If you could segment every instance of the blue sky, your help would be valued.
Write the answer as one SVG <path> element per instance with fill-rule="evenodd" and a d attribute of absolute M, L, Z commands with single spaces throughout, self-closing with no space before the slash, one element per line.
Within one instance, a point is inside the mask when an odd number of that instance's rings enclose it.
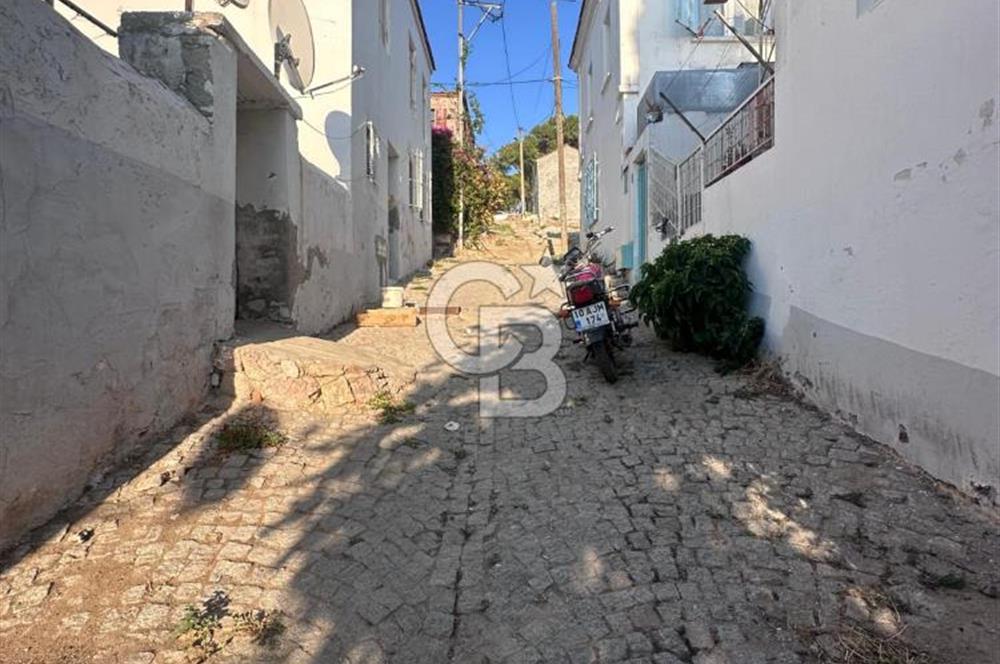
<path fill-rule="evenodd" d="M 493 0 L 505 6 L 503 23 L 486 21 L 472 43 L 472 52 L 466 67 L 466 83 L 508 81 L 503 35 L 505 27 L 508 48 L 510 71 L 515 81 L 527 81 L 552 77 L 552 69 L 549 0 Z M 550 116 L 554 106 L 553 83 L 546 81 L 512 85 L 468 86 L 478 96 L 486 121 L 486 128 L 477 138 L 477 142 L 491 152 L 514 138 L 517 130 L 514 107 L 521 124 L 526 130 Z M 432 81 L 454 86 L 457 70 L 457 20 L 455 0 L 421 0 L 421 6 L 437 67 Z M 564 80 L 563 102 L 566 115 L 577 112 L 576 76 L 568 69 L 568 59 L 580 5 L 579 0 L 559 0 L 559 11 L 561 58 Z M 466 34 L 470 33 L 481 15 L 478 9 L 466 6 L 465 11 Z"/>

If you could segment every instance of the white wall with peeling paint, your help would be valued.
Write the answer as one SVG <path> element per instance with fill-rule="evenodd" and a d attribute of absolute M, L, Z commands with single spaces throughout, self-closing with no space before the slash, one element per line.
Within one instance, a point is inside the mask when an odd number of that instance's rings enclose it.
<path fill-rule="evenodd" d="M 690 232 L 741 233 L 755 243 L 748 270 L 757 290 L 756 306 L 768 323 L 766 342 L 812 399 L 963 491 L 993 486 L 992 501 L 1000 488 L 1000 206 L 1000 108 L 1000 47 L 997 40 L 998 6 L 995 0 L 957 0 L 953 2 L 885 0 L 877 4 L 784 0 L 777 7 L 779 49 L 776 85 L 775 146 L 769 152 L 704 191 L 703 224 Z"/>
<path fill-rule="evenodd" d="M 235 168 L 236 55 L 213 35 L 205 38 L 202 65 L 213 85 L 212 121 L 163 85 L 97 48 L 45 4 L 34 0 L 8 0 L 0 5 L 0 256 L 0 550 L 22 531 L 42 522 L 81 491 L 96 468 L 156 436 L 199 403 L 208 385 L 214 342 L 232 334 L 235 297 L 232 286 Z"/>
<path fill-rule="evenodd" d="M 430 55 L 422 40 L 415 0 L 389 0 L 390 38 L 387 46 L 381 43 L 378 4 L 373 0 L 339 1 L 303 0 L 310 18 L 315 52 L 315 72 L 311 86 L 335 83 L 308 96 L 292 88 L 282 76 L 282 84 L 300 106 L 303 117 L 296 123 L 298 146 L 302 161 L 301 203 L 291 205 L 303 212 L 291 215 L 298 252 L 290 271 L 309 282 L 296 283 L 291 312 L 299 332 L 318 333 L 346 320 L 365 305 L 378 304 L 385 270 L 376 256 L 376 242 L 388 244 L 388 144 L 400 152 L 400 167 L 392 189 L 403 196 L 395 261 L 401 278 L 423 267 L 432 257 L 430 186 L 430 131 L 429 88 L 432 70 Z M 214 0 L 193 0 L 193 11 L 222 13 L 267 67 L 274 61 L 268 2 L 251 2 L 245 9 L 233 4 L 222 7 Z M 178 10 L 180 0 L 80 0 L 81 5 L 113 28 L 119 25 L 122 12 Z M 425 205 L 422 218 L 409 204 L 408 157 L 416 149 L 424 152 Z M 374 181 L 366 177 L 364 122 L 373 121 L 381 141 Z M 62 5 L 58 10 L 107 51 L 117 53 L 116 41 Z M 408 47 L 412 43 L 416 50 L 417 99 L 410 103 Z M 365 68 L 364 76 L 352 82 L 347 79 L 356 65 Z M 240 179 L 255 178 L 250 168 L 243 168 Z M 353 245 L 344 249 L 343 239 L 351 237 Z"/>

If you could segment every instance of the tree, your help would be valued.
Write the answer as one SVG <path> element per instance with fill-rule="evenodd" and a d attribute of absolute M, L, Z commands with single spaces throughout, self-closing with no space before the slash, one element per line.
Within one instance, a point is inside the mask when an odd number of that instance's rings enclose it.
<path fill-rule="evenodd" d="M 528 165 L 539 158 L 556 150 L 556 136 L 555 117 L 553 116 L 532 128 L 524 137 L 524 158 L 526 166 L 526 190 L 531 191 L 534 186 L 534 170 Z M 518 142 L 516 139 L 497 150 L 492 161 L 503 175 L 506 182 L 506 207 L 512 207 L 519 201 L 520 191 L 520 167 Z M 564 117 L 564 143 L 573 147 L 579 146 L 579 121 L 576 115 Z"/>
<path fill-rule="evenodd" d="M 447 232 L 457 235 L 459 187 L 464 185 L 464 237 L 466 242 L 474 244 L 481 235 L 489 230 L 494 214 L 503 209 L 506 190 L 503 176 L 492 162 L 486 160 L 482 149 L 474 146 L 461 146 L 454 140 L 450 131 L 443 128 L 433 128 L 432 135 L 433 218 L 435 232 Z"/>

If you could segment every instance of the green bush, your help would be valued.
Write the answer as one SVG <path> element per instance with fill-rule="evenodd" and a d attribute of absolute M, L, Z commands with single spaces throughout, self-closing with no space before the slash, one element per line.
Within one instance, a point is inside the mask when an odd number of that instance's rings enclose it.
<path fill-rule="evenodd" d="M 645 322 L 651 324 L 659 337 L 668 341 L 675 350 L 698 352 L 720 360 L 725 369 L 738 368 L 753 359 L 764 333 L 764 320 L 747 314 L 747 300 L 753 288 L 743 269 L 743 263 L 752 246 L 748 239 L 735 235 L 715 236 L 708 235 L 668 245 L 656 260 L 641 267 L 640 279 L 629 294 Z"/>

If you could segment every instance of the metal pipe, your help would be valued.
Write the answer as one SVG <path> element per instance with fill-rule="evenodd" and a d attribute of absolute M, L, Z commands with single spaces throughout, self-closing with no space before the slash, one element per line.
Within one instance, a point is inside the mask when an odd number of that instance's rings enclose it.
<path fill-rule="evenodd" d="M 117 38 L 118 34 L 116 31 L 81 7 L 71 0 L 58 0 L 60 1 L 76 13 L 100 28 L 109 35 Z"/>

